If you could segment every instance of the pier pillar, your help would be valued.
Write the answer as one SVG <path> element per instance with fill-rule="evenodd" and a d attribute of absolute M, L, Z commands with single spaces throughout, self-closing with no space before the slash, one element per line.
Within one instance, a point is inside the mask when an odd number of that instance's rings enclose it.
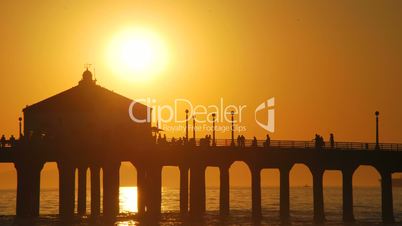
<path fill-rule="evenodd" d="M 90 167 L 91 179 L 91 216 L 94 217 L 98 217 L 100 214 L 100 167 L 98 166 L 92 166 Z"/>
<path fill-rule="evenodd" d="M 394 221 L 393 207 L 392 178 L 392 173 L 387 170 L 383 170 L 379 173 L 381 173 L 381 177 L 382 201 L 382 219 L 384 223 L 393 223 Z"/>
<path fill-rule="evenodd" d="M 146 193 L 147 189 L 146 188 L 146 172 L 144 168 L 142 167 L 137 166 L 136 168 L 137 170 L 137 200 L 138 214 L 140 215 L 144 215 L 146 211 Z"/>
<path fill-rule="evenodd" d="M 149 215 L 153 217 L 156 217 L 160 215 L 161 211 L 161 189 L 162 185 L 161 176 L 162 167 L 160 166 L 152 166 L 147 169 L 147 191 L 149 195 L 148 197 L 147 195 L 147 215 Z"/>
<path fill-rule="evenodd" d="M 252 187 L 252 217 L 256 219 L 261 218 L 262 214 L 261 209 L 261 169 L 257 167 L 251 167 Z"/>
<path fill-rule="evenodd" d="M 75 168 L 72 164 L 68 163 L 62 163 L 57 163 L 59 172 L 59 215 L 62 220 L 71 220 L 74 215 L 75 193 Z"/>
<path fill-rule="evenodd" d="M 183 214 L 187 214 L 188 212 L 188 171 L 189 171 L 188 167 L 180 167 L 180 213 Z"/>
<path fill-rule="evenodd" d="M 313 179 L 313 186 L 314 206 L 314 221 L 317 223 L 321 223 L 325 221 L 324 205 L 323 186 L 323 178 L 324 170 L 322 169 L 314 169 L 313 171 L 312 169 Z"/>
<path fill-rule="evenodd" d="M 289 175 L 291 167 L 292 166 L 288 166 L 286 167 L 282 167 L 279 169 L 280 173 L 280 219 L 285 222 L 289 221 L 290 215 L 290 198 L 289 179 Z"/>
<path fill-rule="evenodd" d="M 353 182 L 353 177 L 354 169 L 344 169 L 343 171 L 342 169 L 343 187 L 343 221 L 346 222 L 353 222 L 354 220 L 353 205 L 353 185 L 352 180 Z"/>
<path fill-rule="evenodd" d="M 223 216 L 228 216 L 230 211 L 229 201 L 230 193 L 229 174 L 229 167 L 231 166 L 221 166 L 220 168 L 219 166 L 220 172 L 220 215 Z"/>
<path fill-rule="evenodd" d="M 103 216 L 108 220 L 116 219 L 115 218 L 119 213 L 119 176 L 120 162 L 116 162 L 114 163 L 108 163 L 104 165 L 103 170 Z"/>
<path fill-rule="evenodd" d="M 206 208 L 205 197 L 206 199 L 205 188 L 205 166 L 192 166 L 190 170 L 190 212 L 191 216 L 196 217 L 198 217 L 202 216 L 205 212 Z"/>
<path fill-rule="evenodd" d="M 40 177 L 41 171 L 43 167 L 43 164 L 36 164 L 32 169 L 31 167 L 32 173 L 31 171 L 32 191 L 31 190 L 32 197 L 32 201 L 33 211 L 32 215 L 35 217 L 39 217 L 40 213 Z"/>
<path fill-rule="evenodd" d="M 44 164 L 40 163 L 25 162 L 16 162 L 15 167 L 17 171 L 17 188 L 16 209 L 16 213 L 17 217 L 25 218 L 28 217 L 39 217 L 40 199 L 40 173 Z"/>
<path fill-rule="evenodd" d="M 80 215 L 85 215 L 86 213 L 86 185 L 87 167 L 79 167 L 78 170 L 78 208 L 77 208 L 79 216 Z"/>

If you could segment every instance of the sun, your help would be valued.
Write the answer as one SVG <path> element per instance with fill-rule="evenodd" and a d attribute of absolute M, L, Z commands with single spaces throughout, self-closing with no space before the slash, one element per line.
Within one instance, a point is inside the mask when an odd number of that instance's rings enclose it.
<path fill-rule="evenodd" d="M 138 81 L 146 81 L 151 79 L 162 72 L 165 69 L 168 62 L 168 53 L 166 45 L 158 34 L 150 29 L 140 28 L 134 28 L 130 29 L 127 29 L 115 35 L 111 41 L 107 51 L 107 61 L 111 70 L 118 76 L 127 80 Z"/>

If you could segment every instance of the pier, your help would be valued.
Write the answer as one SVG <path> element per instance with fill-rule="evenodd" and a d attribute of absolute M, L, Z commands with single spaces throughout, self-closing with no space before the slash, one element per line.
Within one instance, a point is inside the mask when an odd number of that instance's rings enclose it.
<path fill-rule="evenodd" d="M 91 177 L 91 216 L 95 217 L 102 216 L 109 219 L 115 218 L 119 212 L 118 200 L 119 194 L 119 171 L 120 163 L 124 161 L 130 161 L 138 171 L 138 214 L 156 216 L 161 213 L 161 172 L 163 167 L 168 166 L 178 167 L 180 171 L 180 211 L 193 217 L 200 217 L 206 212 L 205 185 L 205 171 L 207 167 L 218 167 L 220 174 L 220 215 L 225 216 L 230 215 L 229 202 L 230 185 L 229 178 L 229 168 L 236 161 L 244 162 L 249 168 L 251 174 L 252 202 L 252 216 L 257 219 L 262 217 L 261 208 L 261 178 L 260 174 L 263 169 L 278 169 L 280 173 L 280 219 L 284 221 L 290 220 L 291 214 L 289 192 L 289 173 L 294 164 L 304 164 L 309 168 L 313 177 L 314 214 L 313 218 L 315 222 L 325 222 L 323 191 L 323 175 L 326 170 L 337 170 L 342 173 L 343 189 L 343 221 L 348 222 L 354 221 L 353 206 L 353 188 L 352 179 L 354 171 L 361 165 L 373 166 L 381 174 L 382 204 L 382 218 L 384 223 L 394 222 L 393 211 L 392 182 L 391 177 L 393 173 L 402 172 L 402 152 L 399 144 L 380 144 L 380 149 L 375 148 L 375 144 L 368 144 L 369 150 L 364 143 L 336 143 L 334 148 L 316 149 L 313 143 L 308 141 L 272 141 L 269 147 L 258 146 L 252 147 L 248 145 L 244 148 L 223 145 L 228 141 L 216 140 L 217 146 L 204 147 L 196 145 L 170 145 L 124 146 L 114 145 L 113 154 L 106 161 L 96 156 L 70 156 L 68 151 L 63 155 L 53 151 L 63 149 L 60 145 L 44 143 L 33 145 L 18 143 L 12 147 L 4 147 L 0 149 L 0 162 L 14 163 L 18 177 L 17 202 L 17 217 L 39 217 L 40 173 L 44 164 L 48 162 L 56 162 L 59 170 L 60 217 L 64 219 L 71 219 L 76 214 L 85 216 L 86 202 L 86 169 L 90 169 Z M 78 196 L 77 210 L 75 214 L 75 191 L 74 186 L 76 169 L 78 173 Z M 100 172 L 101 168 L 103 172 L 103 186 L 104 196 L 100 204 Z M 100 212 L 100 207 L 103 204 L 103 213 Z M 38 157 L 35 153 L 42 153 Z"/>
<path fill-rule="evenodd" d="M 193 138 L 189 138 L 188 122 L 190 118 L 186 110 L 186 130 L 184 142 L 178 144 L 168 141 L 156 142 L 156 134 L 159 128 L 152 127 L 150 120 L 143 123 L 134 123 L 127 114 L 128 108 L 144 120 L 152 109 L 144 105 L 137 104 L 133 107 L 132 100 L 97 85 L 91 73 L 87 68 L 78 85 L 35 104 L 28 106 L 23 110 L 24 117 L 19 117 L 20 139 L 2 140 L 0 150 L 0 163 L 13 163 L 17 172 L 17 189 L 16 214 L 18 218 L 34 218 L 40 216 L 40 174 L 45 163 L 53 162 L 57 164 L 59 179 L 59 217 L 63 220 L 71 220 L 77 215 L 87 215 L 113 220 L 119 213 L 119 170 L 122 162 L 130 162 L 137 170 L 138 215 L 156 217 L 161 213 L 162 168 L 168 166 L 178 167 L 180 171 L 180 211 L 183 215 L 197 218 L 202 217 L 206 210 L 205 171 L 207 167 L 218 167 L 220 174 L 220 216 L 230 216 L 230 167 L 235 162 L 243 162 L 248 166 L 251 176 L 252 217 L 257 220 L 262 217 L 261 198 L 261 170 L 266 169 L 278 169 L 280 173 L 280 219 L 285 222 L 291 221 L 289 173 L 295 164 L 303 164 L 308 167 L 313 177 L 313 221 L 318 222 L 325 222 L 325 207 L 323 191 L 323 175 L 326 170 L 336 170 L 342 173 L 343 189 L 343 221 L 348 222 L 354 221 L 353 204 L 353 174 L 359 166 L 365 165 L 374 167 L 381 177 L 382 219 L 384 223 L 394 222 L 392 187 L 392 174 L 402 172 L 402 144 L 380 143 L 378 133 L 378 112 L 376 112 L 377 134 L 375 143 L 343 142 L 325 143 L 319 146 L 312 141 L 272 140 L 268 145 L 265 141 L 247 140 L 240 147 L 234 140 L 233 111 L 231 115 L 231 139 L 223 140 L 216 139 L 214 130 L 211 144 L 197 139 L 193 129 Z M 78 201 L 76 207 L 75 198 L 76 171 L 78 171 Z M 87 178 L 86 171 L 90 170 L 90 194 L 87 194 Z M 91 196 L 90 205 L 90 214 L 86 212 L 86 197 Z"/>

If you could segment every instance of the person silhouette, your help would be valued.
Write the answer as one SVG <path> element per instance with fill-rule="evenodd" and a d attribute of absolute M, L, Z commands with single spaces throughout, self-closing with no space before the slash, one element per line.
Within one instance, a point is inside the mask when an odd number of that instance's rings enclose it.
<path fill-rule="evenodd" d="M 318 149 L 322 149 L 322 148 L 324 145 L 323 137 L 317 134 L 315 136 L 315 148 Z"/>
<path fill-rule="evenodd" d="M 191 146 L 196 146 L 196 139 L 192 138 L 190 138 L 187 143 L 184 143 Z M 186 141 L 186 139 L 183 140 Z"/>
<path fill-rule="evenodd" d="M 271 139 L 268 133 L 266 136 L 266 140 L 264 144 L 266 146 L 264 147 L 269 147 L 270 145 Z"/>
<path fill-rule="evenodd" d="M 203 147 L 208 146 L 209 146 L 210 142 L 210 138 L 209 135 L 205 135 L 205 137 L 200 139 L 200 146 L 205 146 Z"/>
<path fill-rule="evenodd" d="M 334 136 L 334 135 L 332 132 L 330 135 L 330 143 L 331 149 L 333 149 L 335 145 Z"/>
<path fill-rule="evenodd" d="M 253 139 L 251 147 L 252 146 L 253 147 L 257 147 L 258 145 L 258 143 L 256 138 L 254 135 Z"/>
<path fill-rule="evenodd" d="M 206 135 L 205 140 L 206 146 L 210 146 L 211 136 L 210 135 Z"/>
<path fill-rule="evenodd" d="M 241 147 L 244 148 L 245 148 L 245 138 L 242 134 L 241 136 L 241 140 L 240 138 L 241 142 Z"/>
<path fill-rule="evenodd" d="M 157 139 L 157 143 L 160 144 L 162 143 L 162 136 L 159 132 Z"/>
<path fill-rule="evenodd" d="M 241 147 L 241 137 L 242 136 L 238 135 L 237 140 L 237 146 L 240 147 Z"/>
<path fill-rule="evenodd" d="M 153 135 L 152 136 L 152 140 L 155 144 L 156 142 L 157 136 L 155 135 L 157 134 Z"/>
<path fill-rule="evenodd" d="M 326 145 L 325 144 L 323 137 L 320 135 L 318 135 L 318 148 L 320 149 L 324 149 L 322 148 Z"/>
<path fill-rule="evenodd" d="M 6 141 L 5 135 L 2 135 L 0 141 L 0 147 L 3 147 L 1 148 L 5 147 Z"/>
<path fill-rule="evenodd" d="M 11 148 L 12 147 L 15 145 L 16 141 L 15 137 L 12 135 L 11 136 L 9 140 Z"/>
<path fill-rule="evenodd" d="M 320 147 L 321 149 L 325 147 L 325 142 L 323 136 L 320 136 Z"/>

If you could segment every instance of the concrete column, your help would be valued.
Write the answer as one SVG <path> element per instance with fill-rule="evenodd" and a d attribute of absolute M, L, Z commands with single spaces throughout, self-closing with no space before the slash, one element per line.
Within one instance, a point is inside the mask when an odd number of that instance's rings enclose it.
<path fill-rule="evenodd" d="M 40 201 L 39 202 L 40 194 L 40 174 L 43 164 L 38 163 L 26 162 L 18 162 L 14 164 L 17 171 L 17 190 L 16 209 L 16 213 L 17 217 L 25 218 L 28 217 L 38 217 L 39 213 Z"/>
<path fill-rule="evenodd" d="M 188 212 L 188 171 L 189 171 L 188 167 L 180 167 L 180 213 L 183 214 L 187 214 Z"/>
<path fill-rule="evenodd" d="M 195 217 L 199 217 L 203 215 L 205 213 L 206 207 L 205 200 L 206 196 L 205 191 L 205 167 L 203 166 L 193 166 L 190 170 L 190 212 L 191 216 Z"/>
<path fill-rule="evenodd" d="M 98 217 L 100 214 L 100 167 L 98 166 L 92 166 L 90 167 L 91 179 L 91 216 L 94 217 Z"/>
<path fill-rule="evenodd" d="M 75 168 L 72 164 L 66 163 L 62 163 L 58 162 L 59 178 L 59 211 L 60 217 L 64 220 L 71 220 L 74 215 L 75 193 Z"/>
<path fill-rule="evenodd" d="M 256 219 L 261 218 L 262 214 L 261 207 L 261 169 L 257 167 L 253 167 L 251 171 L 252 183 L 252 217 Z"/>
<path fill-rule="evenodd" d="M 33 168 L 31 173 L 32 179 L 31 177 L 32 185 L 32 192 L 31 190 L 32 199 L 33 211 L 32 215 L 35 217 L 39 217 L 40 213 L 40 176 L 43 165 L 38 165 Z"/>
<path fill-rule="evenodd" d="M 136 167 L 137 171 L 137 200 L 138 214 L 141 215 L 145 214 L 146 210 L 146 173 L 144 168 L 138 166 Z"/>
<path fill-rule="evenodd" d="M 352 184 L 354 169 L 345 169 L 342 171 L 343 183 L 343 221 L 346 222 L 353 222 L 354 220 L 353 205 L 353 182 Z"/>
<path fill-rule="evenodd" d="M 26 186 L 27 183 L 25 178 L 27 177 L 26 175 L 26 171 L 23 170 L 23 169 L 19 164 L 15 163 L 15 167 L 17 171 L 17 188 L 16 207 L 16 216 L 20 218 L 24 217 L 28 217 L 26 209 L 28 209 L 29 208 L 23 200 L 27 200 Z"/>
<path fill-rule="evenodd" d="M 314 206 L 314 220 L 316 223 L 320 223 L 325 221 L 324 207 L 323 186 L 323 178 L 324 170 L 322 169 L 315 169 L 312 171 L 313 177 L 313 186 Z"/>
<path fill-rule="evenodd" d="M 162 167 L 160 166 L 153 166 L 147 169 L 147 187 L 149 196 L 147 196 L 147 215 L 155 217 L 159 216 L 161 212 L 161 186 L 162 188 L 161 173 Z"/>
<path fill-rule="evenodd" d="M 103 170 L 103 216 L 108 220 L 113 220 L 119 213 L 119 176 L 120 162 L 115 163 L 108 163 L 104 165 Z"/>
<path fill-rule="evenodd" d="M 280 217 L 281 221 L 288 221 L 290 217 L 290 198 L 289 179 L 289 174 L 291 167 L 283 167 L 279 169 L 280 171 Z"/>
<path fill-rule="evenodd" d="M 393 204 L 392 183 L 392 173 L 384 169 L 381 173 L 381 179 L 382 199 L 382 219 L 384 223 L 394 223 Z"/>
<path fill-rule="evenodd" d="M 85 215 L 86 213 L 86 175 L 87 167 L 79 167 L 78 170 L 78 208 L 77 208 L 79 216 L 80 215 Z"/>
<path fill-rule="evenodd" d="M 228 216 L 230 211 L 230 206 L 229 201 L 230 193 L 229 174 L 229 166 L 222 166 L 218 169 L 220 169 L 220 215 L 223 216 Z"/>

